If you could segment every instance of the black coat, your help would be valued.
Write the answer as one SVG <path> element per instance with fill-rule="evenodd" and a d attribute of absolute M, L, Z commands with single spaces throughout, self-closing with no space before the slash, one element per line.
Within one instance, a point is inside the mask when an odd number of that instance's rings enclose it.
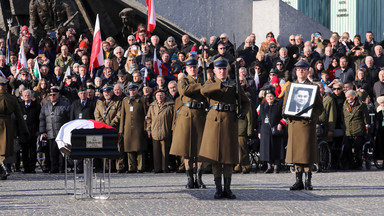
<path fill-rule="evenodd" d="M 383 121 L 384 123 L 383 115 L 383 111 L 380 111 L 376 113 L 376 117 L 375 126 L 376 124 L 375 133 L 376 138 L 374 148 L 374 155 L 375 159 L 380 159 L 380 160 L 384 159 L 384 130 Z"/>
<path fill-rule="evenodd" d="M 81 104 L 81 100 L 80 99 L 76 99 L 71 105 L 70 110 L 70 114 L 69 118 L 71 122 L 71 120 L 80 119 L 95 119 L 94 116 L 94 112 L 96 104 L 97 103 L 93 100 L 87 100 L 85 105 L 84 108 Z"/>
<path fill-rule="evenodd" d="M 284 147 L 284 141 L 283 136 L 273 136 L 271 131 L 271 127 L 281 124 L 284 125 L 280 122 L 282 119 L 282 101 L 277 101 L 275 100 L 271 107 L 266 103 L 260 105 L 260 112 L 258 120 L 259 122 L 259 134 L 261 134 L 260 145 L 260 161 L 268 161 L 283 160 L 285 156 Z M 269 123 L 265 122 L 268 115 Z"/>
<path fill-rule="evenodd" d="M 29 139 L 30 138 L 36 137 L 39 133 L 39 117 L 41 109 L 41 108 L 40 104 L 36 101 L 31 101 L 30 105 L 27 109 L 24 102 L 24 101 L 19 103 L 23 117 L 27 125 L 28 129 L 30 133 L 30 137 L 20 136 L 20 142 L 23 143 L 27 143 Z"/>

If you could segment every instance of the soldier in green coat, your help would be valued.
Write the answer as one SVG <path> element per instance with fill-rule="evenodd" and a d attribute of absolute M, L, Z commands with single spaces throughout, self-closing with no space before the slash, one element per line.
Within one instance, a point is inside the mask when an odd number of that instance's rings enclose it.
<path fill-rule="evenodd" d="M 13 153 L 13 145 L 15 132 L 14 127 L 14 120 L 11 119 L 11 115 L 15 114 L 16 119 L 19 133 L 28 136 L 28 129 L 23 117 L 19 104 L 16 98 L 7 92 L 8 85 L 7 87 L 8 80 L 0 76 L 0 162 L 1 180 L 6 180 L 9 175 L 9 173 L 6 168 L 3 162 L 7 156 L 11 156 Z"/>
<path fill-rule="evenodd" d="M 179 80 L 178 83 L 178 89 L 182 105 L 176 112 L 176 121 L 173 135 L 173 139 L 170 151 L 170 154 L 178 155 L 185 157 L 184 162 L 188 179 L 188 183 L 185 187 L 189 189 L 194 188 L 206 188 L 206 187 L 202 180 L 202 162 L 197 160 L 203 134 L 206 115 L 205 109 L 206 101 L 203 95 L 201 95 L 200 90 L 202 86 L 202 81 L 198 76 L 198 62 L 196 58 L 191 57 L 186 60 L 186 69 L 188 76 Z M 193 173 L 193 164 L 196 164 L 197 170 L 196 180 L 194 180 Z"/>
<path fill-rule="evenodd" d="M 214 80 L 208 80 L 201 89 L 201 94 L 207 98 L 210 107 L 207 116 L 201 145 L 199 155 L 202 159 L 212 162 L 212 167 L 216 188 L 215 199 L 219 199 L 223 197 L 234 199 L 237 197 L 230 191 L 231 180 L 233 165 L 239 163 L 238 122 L 236 113 L 237 109 L 236 98 L 236 87 L 235 82 L 230 81 L 228 77 L 228 61 L 220 56 L 214 63 L 214 72 L 216 76 Z M 248 112 L 250 107 L 250 102 L 242 89 L 240 89 L 241 97 L 241 107 L 243 109 L 239 112 L 244 114 Z M 224 177 L 224 192 L 222 189 L 222 174 Z"/>

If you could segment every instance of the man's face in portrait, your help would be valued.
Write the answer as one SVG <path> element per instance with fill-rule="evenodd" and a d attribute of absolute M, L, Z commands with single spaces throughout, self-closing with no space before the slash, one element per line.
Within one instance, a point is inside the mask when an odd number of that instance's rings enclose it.
<path fill-rule="evenodd" d="M 308 102 L 309 98 L 309 92 L 304 90 L 299 90 L 295 96 L 294 97 L 294 101 L 296 102 L 297 106 L 303 107 Z"/>

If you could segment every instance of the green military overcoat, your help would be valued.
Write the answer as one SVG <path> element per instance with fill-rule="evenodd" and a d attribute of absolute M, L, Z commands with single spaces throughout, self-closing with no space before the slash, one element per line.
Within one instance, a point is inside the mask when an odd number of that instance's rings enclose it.
<path fill-rule="evenodd" d="M 312 113 L 312 119 L 296 119 L 288 117 L 288 140 L 286 156 L 286 163 L 308 164 L 317 163 L 318 161 L 318 152 L 316 130 L 316 126 L 319 116 L 323 111 L 323 106 L 322 99 L 320 95 L 319 91 L 317 91 L 314 103 L 314 107 Z M 285 108 L 288 94 L 285 94 L 284 98 L 283 111 Z M 313 84 L 309 80 L 305 80 L 304 84 Z M 289 92 L 290 84 L 287 88 L 286 92 Z"/>
<path fill-rule="evenodd" d="M 16 131 L 19 135 L 24 134 L 28 134 L 28 129 L 23 117 L 19 104 L 16 98 L 5 91 L 0 91 L 0 156 L 9 156 L 13 155 L 14 139 Z M 15 115 L 15 120 L 10 119 L 13 112 Z M 17 128 L 17 131 L 14 130 Z"/>
<path fill-rule="evenodd" d="M 218 162 L 224 164 L 239 164 L 239 157 L 238 150 L 239 152 L 238 135 L 238 121 L 236 117 L 236 112 L 232 112 L 218 111 L 211 108 L 207 114 L 202 141 L 199 153 L 199 157 L 203 160 Z M 236 104 L 236 89 L 234 88 L 222 87 L 221 80 L 217 79 L 213 80 L 208 80 L 205 85 L 201 88 L 201 92 L 207 99 L 210 106 L 212 106 L 218 103 L 229 104 Z M 250 103 L 249 100 L 241 88 L 241 105 L 243 113 L 247 113 L 250 107 Z"/>
<path fill-rule="evenodd" d="M 146 113 L 146 108 L 145 101 L 142 97 L 138 97 L 134 99 L 129 98 L 131 97 L 127 97 L 123 99 L 120 114 L 121 115 L 120 120 L 120 124 L 119 133 L 123 134 L 124 140 L 124 152 L 141 152 L 147 150 L 147 144 L 145 141 L 145 129 L 144 125 Z"/>
<path fill-rule="evenodd" d="M 204 129 L 206 114 L 205 109 L 192 109 L 186 106 L 181 106 L 174 115 L 176 115 L 175 121 L 175 128 L 174 126 L 172 145 L 171 144 L 170 154 L 183 156 L 188 158 L 193 157 L 197 157 L 199 152 Z M 203 102 L 205 105 L 205 100 L 204 96 L 200 93 L 201 86 L 199 77 L 196 81 L 193 77 L 189 76 L 185 78 L 178 81 L 178 89 L 180 96 L 181 103 L 187 103 L 191 101 L 199 103 Z"/>
<path fill-rule="evenodd" d="M 120 116 L 121 105 L 121 101 L 115 96 L 114 95 L 108 105 L 105 100 L 106 99 L 100 99 L 97 101 L 94 113 L 95 119 L 97 121 L 102 122 L 111 126 L 117 129 L 119 128 Z"/>

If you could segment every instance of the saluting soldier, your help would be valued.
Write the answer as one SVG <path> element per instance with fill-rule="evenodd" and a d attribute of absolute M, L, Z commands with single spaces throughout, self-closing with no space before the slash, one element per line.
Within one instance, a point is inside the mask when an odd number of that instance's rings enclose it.
<path fill-rule="evenodd" d="M 203 82 L 198 76 L 198 62 L 196 58 L 191 57 L 186 60 L 186 69 L 188 76 L 179 80 L 178 83 L 178 89 L 180 96 L 181 106 L 176 109 L 176 121 L 173 134 L 173 141 L 171 147 L 170 154 L 178 155 L 184 157 L 184 162 L 188 181 L 186 188 L 190 189 L 195 188 L 206 188 L 206 187 L 202 180 L 202 162 L 197 160 L 203 134 L 206 115 L 205 109 L 206 107 L 206 102 L 205 98 L 200 92 Z M 196 164 L 197 169 L 195 181 L 193 175 L 193 164 Z"/>
<path fill-rule="evenodd" d="M 79 99 L 75 100 L 71 105 L 70 112 L 70 120 L 81 119 L 95 119 L 94 114 L 95 107 L 96 105 L 95 101 L 88 99 L 87 96 L 88 95 L 87 90 L 85 87 L 80 87 L 78 91 L 78 93 Z"/>
<path fill-rule="evenodd" d="M 129 96 L 124 98 L 122 102 L 121 111 L 121 122 L 119 132 L 123 134 L 124 142 L 124 147 L 123 151 L 127 153 L 128 159 L 128 172 L 131 173 L 136 172 L 136 171 L 141 173 L 144 172 L 145 155 L 145 151 L 147 151 L 147 145 L 144 133 L 145 129 L 144 125 L 146 113 L 146 106 L 144 98 L 138 95 L 138 85 L 132 84 L 128 86 L 129 92 Z"/>
<path fill-rule="evenodd" d="M 214 63 L 214 72 L 217 77 L 213 80 L 208 80 L 201 89 L 201 94 L 207 98 L 210 107 L 206 119 L 205 127 L 199 154 L 201 158 L 212 162 L 212 170 L 214 175 L 214 179 L 216 187 L 215 199 L 219 199 L 225 197 L 231 199 L 235 199 L 236 197 L 230 190 L 232 171 L 234 164 L 239 164 L 238 121 L 236 113 L 237 108 L 236 101 L 236 83 L 228 79 L 228 62 L 225 58 L 219 57 Z M 240 89 L 241 95 L 241 107 L 240 113 L 246 114 L 250 107 L 250 102 L 242 89 Z M 222 174 L 224 177 L 224 192 L 222 189 Z"/>
<path fill-rule="evenodd" d="M 20 131 L 20 135 L 28 134 L 28 129 L 23 117 L 18 101 L 14 96 L 10 95 L 7 91 L 8 85 L 7 87 L 8 80 L 0 76 L 0 162 L 1 180 L 6 180 L 9 175 L 9 173 L 6 168 L 6 167 L 3 163 L 7 156 L 11 156 L 13 153 L 13 145 L 15 129 L 15 122 L 11 118 L 11 114 L 14 113 L 16 117 L 16 119 L 18 126 L 18 130 Z"/>
<path fill-rule="evenodd" d="M 120 116 L 121 102 L 114 94 L 112 86 L 107 85 L 103 87 L 103 98 L 98 100 L 96 104 L 96 107 L 94 112 L 95 120 L 101 122 L 105 123 L 117 129 L 119 126 Z"/>
<path fill-rule="evenodd" d="M 286 163 L 293 163 L 295 167 L 296 181 L 294 185 L 289 190 L 300 190 L 304 189 L 309 190 L 313 189 L 311 182 L 312 172 L 311 172 L 313 164 L 318 162 L 318 158 L 316 128 L 317 121 L 323 110 L 323 103 L 319 92 L 316 92 L 316 95 L 313 108 L 311 120 L 307 119 L 292 117 L 287 117 L 288 121 L 288 140 L 286 156 Z M 296 71 L 297 79 L 295 83 L 313 84 L 307 78 L 309 71 L 309 64 L 303 60 L 296 63 Z M 284 98 L 283 111 L 285 108 L 288 94 L 284 94 Z M 302 182 L 303 170 L 305 173 L 305 186 Z M 289 92 L 290 84 L 287 88 L 286 92 Z"/>

